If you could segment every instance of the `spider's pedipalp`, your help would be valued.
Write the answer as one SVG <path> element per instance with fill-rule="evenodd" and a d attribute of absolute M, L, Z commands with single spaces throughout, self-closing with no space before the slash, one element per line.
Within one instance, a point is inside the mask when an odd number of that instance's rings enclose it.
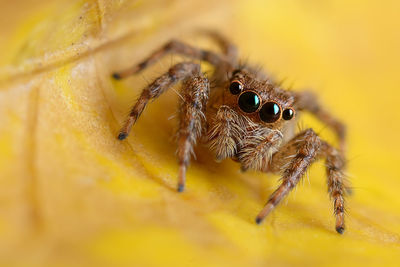
<path fill-rule="evenodd" d="M 250 169 L 261 171 L 267 169 L 273 154 L 277 151 L 283 137 L 280 131 L 262 128 L 256 130 L 242 141 L 242 147 L 240 152 L 238 156 L 241 163 L 241 168 L 245 170 Z"/>
<path fill-rule="evenodd" d="M 238 144 L 244 133 L 244 129 L 247 125 L 245 121 L 233 110 L 227 106 L 222 105 L 224 106 L 220 106 L 214 118 L 213 125 L 208 132 L 208 140 L 210 145 L 210 149 L 214 151 L 216 155 L 218 161 L 235 156 L 238 149 Z"/>

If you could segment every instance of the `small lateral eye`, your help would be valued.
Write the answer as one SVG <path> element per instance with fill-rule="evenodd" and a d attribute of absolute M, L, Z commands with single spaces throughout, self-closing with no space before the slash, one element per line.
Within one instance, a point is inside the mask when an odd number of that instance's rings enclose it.
<path fill-rule="evenodd" d="M 280 106 L 277 103 L 273 102 L 266 102 L 262 107 L 259 113 L 259 115 L 261 120 L 267 123 L 272 123 L 276 121 L 280 118 L 281 112 Z"/>
<path fill-rule="evenodd" d="M 234 95 L 238 95 L 242 90 L 243 89 L 243 85 L 239 82 L 238 81 L 234 81 L 230 84 L 229 88 L 230 92 Z"/>
<path fill-rule="evenodd" d="M 260 105 L 260 99 L 258 95 L 254 92 L 250 91 L 246 91 L 239 96 L 238 102 L 239 108 L 243 111 L 247 113 L 252 113 L 258 110 L 258 109 Z"/>
<path fill-rule="evenodd" d="M 290 109 L 285 109 L 282 114 L 283 119 L 285 120 L 289 120 L 293 118 L 294 114 L 294 113 L 293 109 L 289 108 Z"/>

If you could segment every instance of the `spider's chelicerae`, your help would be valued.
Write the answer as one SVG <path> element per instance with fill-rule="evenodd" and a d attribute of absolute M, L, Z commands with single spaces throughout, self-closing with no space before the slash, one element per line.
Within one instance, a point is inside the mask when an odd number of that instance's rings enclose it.
<path fill-rule="evenodd" d="M 270 196 L 265 206 L 255 219 L 259 224 L 289 192 L 296 186 L 311 164 L 319 158 L 325 158 L 328 191 L 333 202 L 334 213 L 336 217 L 336 231 L 341 234 L 345 230 L 344 215 L 344 198 L 346 189 L 343 172 L 345 165 L 344 153 L 345 145 L 345 126 L 329 114 L 318 102 L 312 93 L 288 91 L 265 74 L 249 66 L 243 66 L 239 64 L 236 47 L 214 31 L 208 34 L 221 46 L 222 53 L 218 53 L 197 48 L 176 40 L 169 42 L 140 63 L 126 70 L 112 75 L 118 80 L 137 73 L 156 62 L 167 54 L 174 53 L 183 55 L 193 60 L 176 64 L 155 80 L 143 90 L 118 136 L 120 140 L 124 140 L 150 100 L 155 99 L 173 85 L 182 82 L 180 106 L 177 155 L 179 164 L 178 191 L 182 192 L 185 186 L 186 172 L 194 146 L 199 138 L 209 143 L 218 160 L 230 158 L 239 163 L 243 171 L 250 169 L 281 174 L 281 184 Z M 339 141 L 338 149 L 323 140 L 310 128 L 295 134 L 296 118 L 300 111 L 308 111 L 330 127 L 337 134 Z M 199 61 L 205 61 L 216 67 L 211 80 L 216 82 L 211 89 L 209 81 L 201 71 Z"/>

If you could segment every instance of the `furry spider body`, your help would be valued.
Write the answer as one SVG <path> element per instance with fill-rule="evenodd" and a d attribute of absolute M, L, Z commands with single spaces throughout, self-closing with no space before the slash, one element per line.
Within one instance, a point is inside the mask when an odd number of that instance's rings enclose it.
<path fill-rule="evenodd" d="M 336 219 L 336 231 L 342 234 L 345 228 L 344 219 L 344 198 L 346 191 L 343 172 L 345 165 L 344 153 L 345 145 L 345 126 L 329 114 L 318 102 L 312 93 L 287 91 L 263 73 L 248 66 L 239 66 L 236 48 L 217 33 L 211 32 L 210 36 L 218 42 L 222 49 L 222 53 L 199 49 L 178 41 L 171 41 L 152 54 L 142 62 L 129 69 L 114 74 L 113 78 L 120 79 L 135 74 L 154 63 L 167 54 L 172 53 L 180 54 L 197 61 L 207 61 L 216 67 L 212 79 L 217 82 L 212 89 L 208 80 L 201 71 L 199 64 L 192 61 L 179 63 L 171 67 L 168 72 L 158 78 L 143 90 L 118 136 L 120 140 L 125 139 L 136 121 L 150 100 L 156 98 L 169 88 L 177 83 L 182 82 L 179 122 L 177 155 L 179 164 L 178 183 L 178 191 L 183 192 L 185 184 L 186 173 L 193 147 L 198 139 L 206 139 L 218 160 L 230 158 L 240 163 L 243 171 L 250 169 L 266 172 L 281 173 L 281 184 L 272 194 L 264 207 L 255 219 L 259 224 L 274 208 L 298 183 L 308 168 L 316 160 L 323 157 L 326 161 L 328 191 L 333 201 L 333 206 Z M 339 141 L 339 149 L 322 140 L 311 128 L 295 134 L 296 114 L 301 111 L 309 111 L 333 129 L 337 134 Z"/>

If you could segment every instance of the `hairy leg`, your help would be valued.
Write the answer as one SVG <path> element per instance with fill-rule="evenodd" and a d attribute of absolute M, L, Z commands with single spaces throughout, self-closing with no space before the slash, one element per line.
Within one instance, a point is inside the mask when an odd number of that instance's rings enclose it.
<path fill-rule="evenodd" d="M 118 139 L 122 140 L 127 137 L 132 127 L 135 123 L 143 111 L 149 101 L 156 98 L 169 88 L 177 83 L 182 80 L 194 75 L 198 75 L 200 72 L 200 66 L 197 64 L 189 62 L 185 62 L 174 65 L 170 68 L 167 73 L 159 77 L 147 87 L 143 90 L 136 103 L 132 108 L 130 113 L 126 121 L 119 134 Z"/>
<path fill-rule="evenodd" d="M 344 200 L 346 192 L 346 188 L 343 170 L 345 167 L 345 160 L 340 152 L 325 141 L 319 140 L 319 148 L 315 157 L 318 158 L 326 158 L 326 167 L 328 191 L 334 205 L 334 212 L 336 219 L 336 231 L 341 234 L 343 233 L 345 228 L 344 219 Z M 301 132 L 281 148 L 278 152 L 273 155 L 269 170 L 276 173 L 279 172 L 284 171 L 284 175 L 289 167 L 292 166 L 293 162 L 298 156 L 306 140 L 310 138 L 309 129 L 304 132 Z M 318 137 L 312 137 L 316 140 Z"/>
<path fill-rule="evenodd" d="M 208 79 L 199 74 L 199 75 L 188 78 L 184 81 L 182 88 L 181 93 L 183 99 L 180 104 L 180 122 L 178 132 L 178 148 L 177 153 L 179 165 L 178 184 L 178 192 L 182 192 L 184 190 L 186 177 L 186 170 L 190 160 L 190 155 L 193 151 L 193 147 L 196 143 L 197 139 L 201 136 L 205 123 L 205 110 L 207 102 L 209 96 L 210 88 Z"/>
<path fill-rule="evenodd" d="M 205 30 L 202 32 L 214 39 L 222 49 L 223 53 L 226 57 L 226 59 L 233 65 L 237 64 L 238 58 L 238 51 L 236 46 L 231 43 L 231 42 L 218 32 L 217 31 L 209 30 Z"/>
<path fill-rule="evenodd" d="M 345 200 L 344 198 L 347 191 L 347 185 L 346 187 L 343 171 L 345 167 L 345 160 L 341 153 L 333 147 L 324 141 L 322 140 L 321 153 L 326 159 L 326 167 L 327 179 L 328 191 L 333 202 L 334 213 L 336 218 L 336 231 L 341 234 L 344 232 L 345 226 L 344 218 L 345 206 Z"/>
<path fill-rule="evenodd" d="M 316 97 L 314 93 L 307 91 L 302 92 L 298 92 L 294 93 L 295 99 L 295 104 L 297 109 L 310 111 L 313 114 L 320 120 L 334 130 L 338 137 L 339 141 L 339 148 L 342 153 L 345 153 L 346 145 L 346 128 L 344 124 L 334 117 L 326 110 L 321 106 Z"/>
<path fill-rule="evenodd" d="M 273 192 L 265 206 L 261 211 L 256 218 L 256 222 L 259 224 L 298 183 L 307 169 L 313 162 L 316 158 L 320 149 L 321 143 L 320 139 L 312 129 L 307 129 L 296 136 L 278 152 L 273 155 L 271 166 L 271 171 L 280 171 L 281 164 L 285 161 L 289 161 L 284 166 L 281 185 Z M 287 154 L 287 152 L 293 152 L 296 154 Z"/>
<path fill-rule="evenodd" d="M 215 66 L 230 65 L 226 58 L 211 51 L 201 49 L 197 48 L 176 40 L 172 40 L 153 53 L 147 58 L 140 63 L 132 67 L 122 71 L 114 73 L 113 76 L 116 79 L 122 79 L 135 74 L 139 72 L 158 61 L 163 57 L 170 53 L 174 53 L 179 54 L 195 59 L 206 61 L 210 63 Z"/>

